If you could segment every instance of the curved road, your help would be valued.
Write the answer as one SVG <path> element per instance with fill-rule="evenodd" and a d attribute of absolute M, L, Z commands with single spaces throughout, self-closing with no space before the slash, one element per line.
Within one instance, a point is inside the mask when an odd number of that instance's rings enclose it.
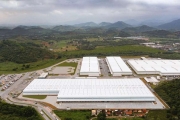
<path fill-rule="evenodd" d="M 40 72 L 44 70 L 45 69 L 51 69 L 55 66 L 56 66 L 61 63 L 65 61 L 62 61 L 46 68 L 41 69 L 39 70 L 23 73 L 22 72 L 23 76 L 8 88 L 3 91 L 0 91 L 0 95 L 1 99 L 5 100 L 7 103 L 19 105 L 26 106 L 31 106 L 35 108 L 40 114 L 42 110 L 45 114 L 42 115 L 42 117 L 46 120 L 60 120 L 60 118 L 53 113 L 51 108 L 48 107 L 43 105 L 38 102 L 32 101 L 23 100 L 16 98 L 12 98 L 9 94 L 13 91 L 18 90 L 23 91 L 23 89 L 31 82 L 27 81 L 24 81 L 28 78 L 32 76 L 30 75 L 34 72 Z M 76 69 L 76 74 L 73 76 L 76 76 L 77 72 L 77 71 Z M 80 69 L 80 66 L 78 66 L 78 69 Z M 46 116 L 47 114 L 48 116 L 48 117 Z"/>

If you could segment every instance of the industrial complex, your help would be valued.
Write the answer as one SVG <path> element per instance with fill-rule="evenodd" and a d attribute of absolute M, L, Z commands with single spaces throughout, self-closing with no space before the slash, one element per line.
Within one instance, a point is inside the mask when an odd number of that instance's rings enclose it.
<path fill-rule="evenodd" d="M 34 79 L 22 92 L 22 96 L 33 95 L 46 95 L 47 97 L 43 102 L 49 103 L 55 106 L 59 109 L 109 109 L 163 109 L 168 108 L 168 106 L 154 91 L 151 87 L 151 85 L 157 85 L 160 81 L 168 76 L 180 76 L 180 60 L 173 60 L 151 59 L 143 57 L 143 61 L 141 58 L 135 59 L 123 59 L 119 56 L 108 56 L 105 58 L 99 58 L 91 56 L 91 57 L 84 57 L 81 59 L 68 60 L 65 62 L 76 62 L 77 66 L 74 72 L 74 75 L 70 75 L 66 78 L 60 74 L 63 77 L 59 77 L 53 76 L 49 77 L 48 73 L 42 73 L 39 77 Z M 65 68 L 70 69 L 71 68 Z"/>

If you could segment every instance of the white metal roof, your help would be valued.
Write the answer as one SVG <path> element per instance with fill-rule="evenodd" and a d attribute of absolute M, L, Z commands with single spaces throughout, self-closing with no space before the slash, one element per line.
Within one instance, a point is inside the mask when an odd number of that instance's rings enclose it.
<path fill-rule="evenodd" d="M 43 93 L 48 91 L 57 93 L 58 97 L 58 101 L 64 101 L 69 99 L 69 101 L 74 101 L 82 99 L 84 101 L 96 101 L 100 100 L 107 101 L 124 101 L 122 100 L 129 101 L 152 101 L 154 100 L 154 96 L 142 81 L 138 78 L 130 78 L 126 79 L 77 79 L 36 79 L 29 84 L 23 91 L 23 93 L 39 93 L 43 92 Z"/>
<path fill-rule="evenodd" d="M 90 73 L 95 72 L 99 72 L 99 65 L 97 57 L 83 57 L 82 63 L 81 66 L 80 72 L 92 72 Z"/>
<path fill-rule="evenodd" d="M 127 72 L 131 72 L 132 74 L 132 71 L 130 69 L 121 58 L 122 57 L 116 56 L 110 56 L 112 57 L 108 56 L 110 57 L 106 57 L 106 59 L 109 64 L 109 66 L 113 73 L 116 72 L 122 72 L 120 73 Z"/>
<path fill-rule="evenodd" d="M 180 60 L 128 60 L 128 64 L 131 65 L 134 70 L 135 68 L 135 71 L 141 72 L 145 72 L 146 75 L 147 73 L 148 72 L 152 72 L 150 71 L 158 72 L 162 75 L 180 75 Z"/>
<path fill-rule="evenodd" d="M 43 78 L 47 77 L 48 73 L 42 73 L 39 77 L 39 78 Z"/>
<path fill-rule="evenodd" d="M 154 77 L 145 77 L 144 79 L 148 82 L 160 82 Z"/>

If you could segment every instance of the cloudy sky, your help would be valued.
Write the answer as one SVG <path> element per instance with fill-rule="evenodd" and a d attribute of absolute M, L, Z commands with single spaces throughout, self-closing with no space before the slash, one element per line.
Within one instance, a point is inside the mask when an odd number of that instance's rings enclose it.
<path fill-rule="evenodd" d="M 134 19 L 138 21 L 151 20 L 168 21 L 180 18 L 180 0 L 0 0 L 0 24 L 31 25 L 49 25 L 68 24 L 72 24 L 85 22 L 92 21 L 98 23 L 104 21 L 108 22 L 125 21 Z"/>

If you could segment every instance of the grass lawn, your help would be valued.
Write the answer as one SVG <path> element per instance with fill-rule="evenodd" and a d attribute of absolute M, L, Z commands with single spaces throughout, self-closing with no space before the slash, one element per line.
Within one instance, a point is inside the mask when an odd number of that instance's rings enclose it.
<path fill-rule="evenodd" d="M 17 64 L 18 63 L 8 62 L 1 62 L 0 65 L 0 76 L 1 74 L 5 74 L 20 73 L 27 72 L 36 70 L 45 68 L 55 64 L 64 60 L 66 59 L 59 59 L 57 60 L 53 59 L 49 59 L 47 60 L 42 60 L 37 62 L 29 63 L 24 64 L 25 65 L 30 65 L 29 68 L 22 69 L 23 64 Z M 15 71 L 13 71 L 13 68 L 17 68 L 17 70 Z"/>
<path fill-rule="evenodd" d="M 67 45 L 68 40 L 63 40 L 56 42 L 56 44 L 54 44 L 53 48 L 55 49 L 59 48 L 64 47 Z"/>
<path fill-rule="evenodd" d="M 64 66 L 77 67 L 78 63 L 74 62 L 64 62 L 58 65 L 59 66 Z"/>
<path fill-rule="evenodd" d="M 150 110 L 148 114 L 147 115 L 146 120 L 168 120 L 168 118 L 166 118 L 167 114 L 167 111 L 165 110 Z"/>
<path fill-rule="evenodd" d="M 94 41 L 102 41 L 104 39 L 102 38 L 87 38 L 87 41 L 91 42 Z"/>
<path fill-rule="evenodd" d="M 68 45 L 67 42 L 71 41 L 69 40 L 62 40 L 57 42 L 55 41 L 52 42 L 56 43 L 49 47 L 52 48 L 54 52 L 59 52 L 64 51 L 68 50 L 66 51 L 76 50 L 77 49 L 76 46 Z"/>
<path fill-rule="evenodd" d="M 136 118 L 138 117 L 134 118 L 135 117 L 132 118 L 128 117 L 130 118 L 126 117 L 128 118 L 122 118 L 119 120 L 146 120 L 142 118 Z"/>
<path fill-rule="evenodd" d="M 46 95 L 24 95 L 23 97 L 31 98 L 36 99 L 44 99 L 48 96 Z"/>
<path fill-rule="evenodd" d="M 89 120 L 91 116 L 91 111 L 89 110 L 71 110 L 67 111 L 63 110 L 65 111 L 54 110 L 54 112 L 57 116 L 61 118 L 61 120 L 66 120 L 64 119 L 71 118 L 73 120 Z"/>
<path fill-rule="evenodd" d="M 64 62 L 58 65 L 59 66 L 65 66 L 74 67 L 75 68 L 73 73 L 70 74 L 73 75 L 74 75 L 77 67 L 78 63 L 74 62 Z"/>
<path fill-rule="evenodd" d="M 125 118 L 106 118 L 106 120 L 145 120 L 143 118 L 139 118 L 129 117 L 130 118 L 127 117 Z M 92 119 L 95 120 L 97 120 L 97 118 Z"/>
<path fill-rule="evenodd" d="M 106 118 L 106 120 L 120 120 L 117 118 Z M 93 120 L 97 120 L 97 118 L 93 118 L 95 119 L 91 119 Z"/>

